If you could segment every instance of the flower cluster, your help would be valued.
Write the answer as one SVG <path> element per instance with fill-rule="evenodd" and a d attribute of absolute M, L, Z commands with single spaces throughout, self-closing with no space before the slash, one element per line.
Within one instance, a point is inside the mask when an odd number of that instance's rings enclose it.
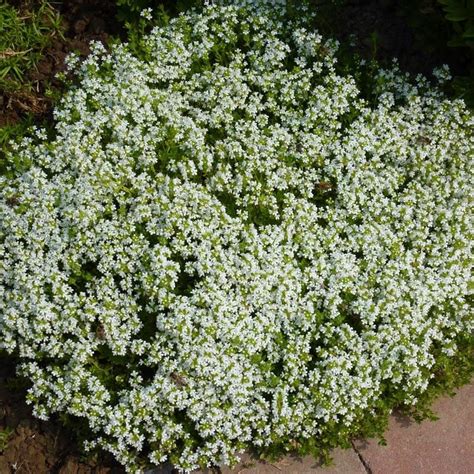
<path fill-rule="evenodd" d="M 109 451 L 132 472 L 140 471 L 144 454 L 155 465 L 168 460 L 182 470 L 234 462 L 239 451 L 249 446 L 263 447 L 283 441 L 289 445 L 322 436 L 336 425 L 348 429 L 370 411 L 389 388 L 403 394 L 404 403 L 412 404 L 429 383 L 435 348 L 454 354 L 456 337 L 474 329 L 467 297 L 472 289 L 472 244 L 473 118 L 461 101 L 448 100 L 421 78 L 413 83 L 396 69 L 380 71 L 374 81 L 381 86 L 374 106 L 362 97 L 355 78 L 338 73 L 335 43 L 293 21 L 286 22 L 250 1 L 238 6 L 207 5 L 202 12 L 182 15 L 144 38 L 142 58 L 134 56 L 124 44 L 107 53 L 99 44 L 82 64 L 71 60 L 79 81 L 55 111 L 56 136 L 25 139 L 10 156 L 13 176 L 0 178 L 0 347 L 19 354 L 22 371 L 32 382 L 28 397 L 40 419 L 58 411 L 86 419 L 92 433 L 87 447 L 99 446 Z"/>

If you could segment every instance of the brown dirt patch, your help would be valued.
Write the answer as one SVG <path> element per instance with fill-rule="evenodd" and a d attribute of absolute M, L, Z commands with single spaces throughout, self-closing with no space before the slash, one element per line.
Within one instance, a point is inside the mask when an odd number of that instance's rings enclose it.
<path fill-rule="evenodd" d="M 126 471 L 108 456 L 104 456 L 93 461 L 85 461 L 82 457 L 73 434 L 59 424 L 52 422 L 45 422 L 35 419 L 32 415 L 30 407 L 24 402 L 25 396 L 25 390 L 19 386 L 14 371 L 14 361 L 1 357 L 0 362 L 0 432 L 11 432 L 4 445 L 4 449 L 0 453 L 0 474 L 121 474 Z"/>

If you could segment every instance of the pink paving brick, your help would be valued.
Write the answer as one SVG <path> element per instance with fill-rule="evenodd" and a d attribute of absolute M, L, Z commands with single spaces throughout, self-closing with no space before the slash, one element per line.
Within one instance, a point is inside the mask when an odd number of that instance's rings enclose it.
<path fill-rule="evenodd" d="M 222 474 L 327 474 L 366 474 L 366 471 L 357 454 L 354 450 L 350 449 L 345 450 L 337 449 L 332 453 L 333 463 L 330 467 L 321 467 L 315 459 L 310 456 L 305 456 L 304 458 L 286 457 L 279 461 L 273 463 L 261 462 L 251 459 L 247 456 L 242 456 L 242 462 L 233 469 L 222 469 Z"/>
<path fill-rule="evenodd" d="M 392 417 L 388 430 L 385 434 L 387 446 L 379 446 L 377 441 L 371 440 L 367 443 L 360 441 L 355 444 L 372 474 L 474 474 L 474 383 L 459 389 L 454 398 L 444 397 L 436 401 L 433 406 L 433 410 L 440 419 L 436 421 L 424 421 L 420 424 Z"/>

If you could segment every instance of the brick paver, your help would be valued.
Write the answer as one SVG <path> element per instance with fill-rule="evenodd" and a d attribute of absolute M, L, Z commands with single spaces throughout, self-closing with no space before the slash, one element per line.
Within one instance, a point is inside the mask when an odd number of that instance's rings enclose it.
<path fill-rule="evenodd" d="M 222 474 L 320 474 L 366 474 L 366 471 L 357 454 L 354 450 L 350 449 L 343 450 L 339 449 L 332 452 L 333 464 L 327 467 L 321 467 L 319 463 L 311 456 L 306 456 L 302 458 L 298 458 L 289 456 L 284 458 L 277 462 L 272 463 L 255 461 L 251 459 L 247 456 L 243 456 L 240 464 L 233 469 L 222 469 Z"/>
<path fill-rule="evenodd" d="M 442 397 L 433 404 L 433 410 L 440 419 L 433 421 L 424 421 L 419 424 L 403 418 L 391 417 L 389 428 L 385 434 L 387 445 L 382 446 L 372 439 L 367 442 L 359 441 L 355 445 L 372 474 L 474 474 L 474 383 L 459 389 L 454 397 Z"/>
<path fill-rule="evenodd" d="M 276 462 L 272 463 L 252 459 L 249 455 L 245 454 L 241 456 L 241 462 L 232 469 L 223 467 L 221 470 L 221 474 L 366 474 L 366 471 L 357 454 L 353 449 L 337 449 L 332 453 L 333 463 L 331 466 L 323 467 L 311 456 L 307 456 L 300 458 L 288 456 Z M 164 466 L 160 468 L 147 471 L 145 474 L 174 474 L 171 466 Z M 204 474 L 211 473 L 211 470 L 205 471 L 196 471 L 192 474 Z"/>

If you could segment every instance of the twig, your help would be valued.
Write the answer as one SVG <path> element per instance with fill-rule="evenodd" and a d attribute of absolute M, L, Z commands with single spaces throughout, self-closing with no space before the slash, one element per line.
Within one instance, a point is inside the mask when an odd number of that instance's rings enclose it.
<path fill-rule="evenodd" d="M 269 463 L 270 465 L 274 467 L 280 471 L 282 471 L 282 470 L 278 465 L 271 463 Z"/>
<path fill-rule="evenodd" d="M 3 59 L 14 56 L 27 54 L 29 52 L 33 50 L 33 48 L 30 48 L 24 51 L 14 51 L 10 49 L 5 50 L 0 52 L 0 58 Z"/>

